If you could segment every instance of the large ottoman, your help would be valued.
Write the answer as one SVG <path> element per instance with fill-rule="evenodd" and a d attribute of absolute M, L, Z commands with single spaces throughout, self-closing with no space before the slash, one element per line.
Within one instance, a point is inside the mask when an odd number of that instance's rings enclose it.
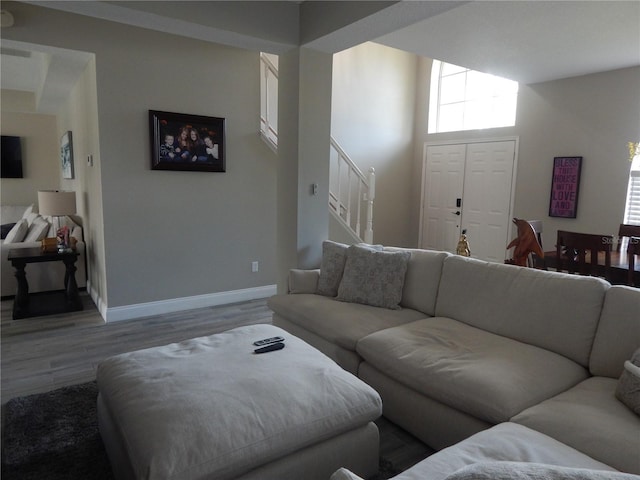
<path fill-rule="evenodd" d="M 272 325 L 262 324 L 237 328 L 223 333 L 111 357 L 100 364 L 97 371 L 99 428 L 116 478 L 121 479 L 306 479 L 327 479 L 337 468 L 344 466 L 364 477 L 377 472 L 379 442 L 377 426 L 372 422 L 381 415 L 382 407 L 379 395 L 371 388 L 305 342 Z M 285 338 L 285 349 L 262 354 L 253 354 L 253 341 L 278 335 Z"/>

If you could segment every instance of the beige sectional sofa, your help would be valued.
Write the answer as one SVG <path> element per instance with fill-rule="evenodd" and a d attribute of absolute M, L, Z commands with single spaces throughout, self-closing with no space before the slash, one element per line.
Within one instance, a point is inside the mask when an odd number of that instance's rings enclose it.
<path fill-rule="evenodd" d="M 0 265 L 0 294 L 3 297 L 16 295 L 17 283 L 15 277 L 15 270 L 8 259 L 9 250 L 15 249 L 36 248 L 41 246 L 41 239 L 45 237 L 55 237 L 56 227 L 60 226 L 58 218 L 54 221 L 51 217 L 40 217 L 32 204 L 31 206 L 1 206 L 0 211 L 0 220 L 3 226 L 10 227 L 24 220 L 26 224 L 26 229 L 16 237 L 12 234 L 9 238 L 2 239 Z M 26 268 L 27 279 L 30 293 L 59 290 L 64 289 L 65 265 L 61 262 L 45 262 L 43 263 L 30 263 Z M 80 254 L 76 263 L 77 270 L 75 274 L 76 281 L 79 288 L 86 287 L 86 273 L 85 246 L 82 227 L 68 217 L 64 217 L 60 220 L 71 229 L 71 236 L 77 239 L 76 249 Z M 35 230 L 40 222 L 43 226 L 43 230 L 38 234 Z"/>
<path fill-rule="evenodd" d="M 640 346 L 640 290 L 611 284 L 599 279 L 486 262 L 435 251 L 359 246 L 347 246 L 325 241 L 322 269 L 290 272 L 290 294 L 276 295 L 269 300 L 274 324 L 307 341 L 380 392 L 385 416 L 436 449 L 459 448 L 479 434 L 489 438 L 504 436 L 505 427 L 535 432 L 534 447 L 547 441 L 549 451 L 562 452 L 552 445 L 556 441 L 588 458 L 621 471 L 640 475 L 640 414 L 614 395 L 626 362 Z M 397 305 L 372 306 L 379 301 L 353 293 L 353 289 L 380 291 L 378 273 L 383 270 L 382 279 L 403 278 Z M 334 278 L 342 267 L 342 274 L 336 294 L 326 287 L 328 274 Z M 535 462 L 535 456 L 516 455 L 498 460 Z M 589 462 L 567 463 L 563 466 L 591 468 Z M 557 454 L 553 463 L 563 465 Z M 488 461 L 479 453 L 478 461 Z"/>

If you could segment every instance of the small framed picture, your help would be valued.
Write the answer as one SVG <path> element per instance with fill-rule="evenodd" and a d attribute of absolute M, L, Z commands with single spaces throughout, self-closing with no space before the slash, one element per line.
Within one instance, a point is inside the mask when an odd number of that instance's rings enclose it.
<path fill-rule="evenodd" d="M 549 212 L 549 217 L 576 218 L 582 161 L 582 157 L 554 157 Z"/>
<path fill-rule="evenodd" d="M 60 150 L 61 162 L 63 178 L 66 179 L 74 179 L 74 161 L 73 154 L 72 131 L 67 131 L 61 138 L 60 145 L 61 143 Z"/>
<path fill-rule="evenodd" d="M 155 111 L 150 110 L 149 115 L 151 146 L 151 170 L 226 172 L 225 145 L 225 119 L 223 118 Z"/>

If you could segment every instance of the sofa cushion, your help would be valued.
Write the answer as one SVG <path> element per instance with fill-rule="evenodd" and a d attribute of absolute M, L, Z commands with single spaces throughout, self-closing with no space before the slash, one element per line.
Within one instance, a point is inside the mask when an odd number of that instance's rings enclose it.
<path fill-rule="evenodd" d="M 618 399 L 635 413 L 640 415 L 640 349 L 635 352 L 630 361 L 625 361 L 624 366 L 624 370 L 618 382 L 615 394 Z"/>
<path fill-rule="evenodd" d="M 436 315 L 452 318 L 482 329 L 540 347 L 565 356 L 585 366 L 589 365 L 589 358 L 606 291 L 611 285 L 598 278 L 544 271 L 516 266 L 485 262 L 475 259 L 453 255 L 445 258 L 436 307 Z"/>
<path fill-rule="evenodd" d="M 392 252 L 388 251 L 376 251 L 356 245 L 351 245 L 347 251 L 347 256 L 341 281 L 338 290 L 337 300 L 352 302 L 391 309 L 399 309 L 408 261 L 411 255 L 409 252 L 401 251 Z"/>
<path fill-rule="evenodd" d="M 413 321 L 425 317 L 424 313 L 410 309 L 392 310 L 360 304 L 341 302 L 329 297 L 311 294 L 299 294 L 295 295 L 278 295 L 271 297 L 268 301 L 268 305 L 275 313 L 323 338 L 348 350 L 355 351 L 358 340 L 373 332 Z"/>
<path fill-rule="evenodd" d="M 587 377 L 586 369 L 565 357 L 543 349 L 484 331 L 449 318 L 435 317 L 417 321 L 371 334 L 358 342 L 356 352 L 369 364 L 388 376 L 429 397 L 489 423 L 503 422 L 521 411 L 569 388 Z"/>
<path fill-rule="evenodd" d="M 415 249 L 403 249 L 395 247 L 385 247 L 384 251 L 406 251 L 412 253 L 408 262 L 400 305 L 404 307 L 410 308 L 421 311 L 430 316 L 435 316 L 435 307 L 443 264 L 444 259 L 451 254 L 446 252 L 438 251 Z"/>
<path fill-rule="evenodd" d="M 49 223 L 40 216 L 37 216 L 33 221 L 29 227 L 28 231 L 24 239 L 24 242 L 36 242 L 41 240 L 45 237 L 48 232 L 50 227 Z"/>
<path fill-rule="evenodd" d="M 605 377 L 590 377 L 569 390 L 530 408 L 513 417 L 512 421 L 539 431 L 573 447 L 619 470 L 640 475 L 640 418 L 614 397 L 617 380 Z"/>
<path fill-rule="evenodd" d="M 523 426 L 506 422 L 473 435 L 454 445 L 439 451 L 418 463 L 408 470 L 396 476 L 393 480 L 443 480 L 449 475 L 469 465 L 486 462 L 505 461 L 532 462 L 574 468 L 586 468 L 611 472 L 612 468 L 548 436 Z"/>
<path fill-rule="evenodd" d="M 14 243 L 19 243 L 23 241 L 28 231 L 29 226 L 27 219 L 23 219 L 19 220 L 9 232 L 5 238 L 4 242 L 5 244 Z"/>
<path fill-rule="evenodd" d="M 343 273 L 348 245 L 327 240 L 322 243 L 322 257 L 320 270 L 320 274 L 318 282 L 317 293 L 323 295 L 333 297 L 337 295 L 338 289 Z"/>
<path fill-rule="evenodd" d="M 315 293 L 317 292 L 320 269 L 314 269 L 310 270 L 304 269 L 290 269 L 288 279 L 288 290 L 290 294 L 311 293 Z"/>
<path fill-rule="evenodd" d="M 612 286 L 606 293 L 603 307 L 594 342 L 589 364 L 590 370 L 593 375 L 617 378 L 621 375 L 624 363 L 640 345 L 640 289 L 624 286 Z"/>
<path fill-rule="evenodd" d="M 7 235 L 16 224 L 15 222 L 11 222 L 13 223 L 4 224 L 0 225 L 0 237 L 1 239 L 5 239 Z"/>

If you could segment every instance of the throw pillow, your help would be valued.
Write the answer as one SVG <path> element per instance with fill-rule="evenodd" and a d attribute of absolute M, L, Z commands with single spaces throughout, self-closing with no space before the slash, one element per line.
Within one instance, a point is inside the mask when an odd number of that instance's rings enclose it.
<path fill-rule="evenodd" d="M 29 228 L 27 233 L 23 241 L 25 242 L 36 242 L 42 240 L 47 234 L 49 230 L 50 226 L 48 222 L 41 217 L 37 217 L 33 222 Z"/>
<path fill-rule="evenodd" d="M 359 303 L 392 309 L 399 309 L 408 261 L 411 256 L 410 252 L 402 251 L 395 252 L 389 251 L 379 251 L 353 244 L 348 250 L 343 274 L 338 291 L 337 300 Z"/>
<path fill-rule="evenodd" d="M 322 256 L 320 274 L 318 281 L 317 293 L 321 295 L 333 297 L 337 295 L 338 289 L 343 273 L 348 245 L 327 240 L 322 243 Z"/>
<path fill-rule="evenodd" d="M 35 218 L 39 217 L 39 215 L 35 210 L 35 208 L 33 204 L 27 208 L 23 214 L 22 218 L 27 220 L 29 226 L 32 226 L 31 225 L 35 219 Z"/>
<path fill-rule="evenodd" d="M 13 243 L 17 243 L 22 242 L 27 233 L 29 227 L 28 224 L 27 219 L 23 218 L 11 229 L 5 238 L 4 244 Z"/>
<path fill-rule="evenodd" d="M 617 398 L 636 414 L 640 416 L 640 348 L 633 353 L 631 360 L 624 361 L 624 370 L 618 382 L 615 394 Z"/>
<path fill-rule="evenodd" d="M 5 239 L 7 235 L 16 224 L 17 223 L 9 223 L 7 224 L 2 224 L 0 227 L 0 233 L 1 233 L 0 237 L 1 239 Z"/>

